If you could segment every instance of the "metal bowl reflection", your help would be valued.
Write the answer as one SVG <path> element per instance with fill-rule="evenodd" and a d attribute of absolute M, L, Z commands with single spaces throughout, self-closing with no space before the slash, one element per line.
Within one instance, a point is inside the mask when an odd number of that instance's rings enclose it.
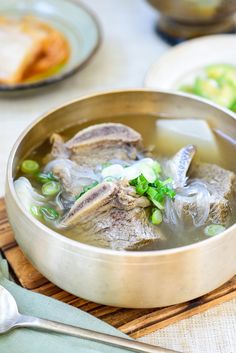
<path fill-rule="evenodd" d="M 137 90 L 108 92 L 79 99 L 48 113 L 29 126 L 18 139 L 11 153 L 8 164 L 6 190 L 6 202 L 9 219 L 14 231 L 16 240 L 26 256 L 37 269 L 47 278 L 61 288 L 75 295 L 103 304 L 122 307 L 139 308 L 161 307 L 186 301 L 202 295 L 218 287 L 235 275 L 236 271 L 235 251 L 236 247 L 236 225 L 232 226 L 223 233 L 204 241 L 190 245 L 169 250 L 132 252 L 118 251 L 94 247 L 71 240 L 47 227 L 35 219 L 24 210 L 15 192 L 13 182 L 19 162 L 33 148 L 38 145 L 55 131 L 61 130 L 67 126 L 77 125 L 86 121 L 92 124 L 96 120 L 107 119 L 118 122 L 120 116 L 126 116 L 126 122 L 129 126 L 129 116 L 144 114 L 161 115 L 176 118 L 188 118 L 194 116 L 208 121 L 214 127 L 219 129 L 236 140 L 236 121 L 233 114 L 214 105 L 197 98 L 193 98 L 183 94 L 177 94 L 141 89 Z"/>

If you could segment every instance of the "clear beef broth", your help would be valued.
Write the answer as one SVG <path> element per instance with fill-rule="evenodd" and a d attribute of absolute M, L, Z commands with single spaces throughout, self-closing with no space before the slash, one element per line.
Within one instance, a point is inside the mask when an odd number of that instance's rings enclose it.
<path fill-rule="evenodd" d="M 93 121 L 93 124 L 112 122 L 126 124 L 141 134 L 143 139 L 143 145 L 146 147 L 153 146 L 152 157 L 157 160 L 165 156 L 167 158 L 165 144 L 160 145 L 158 142 L 156 132 L 156 122 L 158 118 L 156 116 L 138 115 L 133 116 L 123 116 L 111 119 L 101 119 Z M 207 238 L 204 232 L 204 226 L 198 228 L 191 226 L 186 227 L 180 226 L 177 228 L 162 222 L 160 225 L 156 226 L 156 232 L 164 234 L 164 240 L 158 241 L 160 240 L 155 241 L 150 245 L 145 245 L 139 250 L 152 250 L 173 248 L 197 242 Z M 217 163 L 220 166 L 226 169 L 236 172 L 236 164 L 234 158 L 236 150 L 236 145 L 216 134 L 216 138 L 220 153 Z M 53 223 L 46 224 L 50 226 L 65 236 L 80 242 L 96 246 L 101 246 L 91 237 L 86 236 L 86 234 L 80 235 L 76 232 L 76 228 L 66 229 L 58 229 L 54 227 Z M 43 169 L 43 162 L 44 158 L 52 149 L 48 138 L 37 148 L 28 155 L 26 159 L 33 159 L 37 161 Z M 70 127 L 62 131 L 59 128 L 58 131 L 65 140 L 65 141 L 73 136 L 79 131 L 91 125 L 91 122 L 87 122 L 76 126 Z M 235 208 L 229 224 L 229 226 L 236 222 Z M 40 192 L 41 185 L 36 182 L 31 180 L 34 187 Z M 165 143 L 175 144 L 173 140 L 170 135 L 170 140 Z M 206 158 L 205 162 L 212 163 L 212 160 Z M 17 176 L 18 177 L 23 175 L 20 171 Z M 54 204 L 52 200 L 50 204 Z"/>

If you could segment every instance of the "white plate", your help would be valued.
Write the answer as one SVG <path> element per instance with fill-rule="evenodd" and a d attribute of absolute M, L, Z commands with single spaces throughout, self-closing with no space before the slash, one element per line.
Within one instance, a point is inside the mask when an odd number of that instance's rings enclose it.
<path fill-rule="evenodd" d="M 151 66 L 146 75 L 144 83 L 145 87 L 167 90 L 173 90 L 178 89 L 180 85 L 191 83 L 201 70 L 204 67 L 210 64 L 216 64 L 227 63 L 236 65 L 236 35 L 232 34 L 224 34 L 220 35 L 214 35 L 197 38 L 175 46 L 163 55 Z"/>

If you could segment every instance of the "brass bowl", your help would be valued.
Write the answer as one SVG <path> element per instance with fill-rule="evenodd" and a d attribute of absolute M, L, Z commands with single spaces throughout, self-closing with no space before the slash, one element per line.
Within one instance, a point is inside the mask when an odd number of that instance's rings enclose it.
<path fill-rule="evenodd" d="M 79 99 L 50 112 L 38 119 L 25 130 L 13 147 L 8 163 L 6 189 L 6 202 L 9 219 L 14 231 L 16 240 L 26 256 L 35 267 L 47 278 L 61 288 L 73 294 L 98 303 L 115 306 L 135 308 L 146 308 L 166 306 L 190 300 L 207 293 L 221 285 L 236 274 L 235 252 L 236 248 L 236 225 L 232 226 L 224 232 L 212 238 L 187 246 L 167 250 L 131 252 L 119 251 L 94 247 L 67 238 L 42 224 L 25 211 L 14 189 L 13 181 L 19 163 L 30 151 L 53 133 L 66 127 L 81 124 L 86 121 L 90 124 L 104 119 L 119 122 L 121 116 L 126 117 L 125 121 L 129 126 L 129 117 L 137 115 L 137 128 L 140 114 L 148 114 L 178 118 L 188 118 L 194 116 L 209 121 L 212 126 L 221 130 L 235 140 L 236 136 L 236 123 L 235 116 L 229 112 L 203 100 L 185 95 L 141 89 L 136 90 L 108 92 Z"/>
<path fill-rule="evenodd" d="M 176 38 L 176 42 L 180 39 L 187 39 L 204 35 L 222 33 L 231 33 L 235 31 L 235 20 L 234 15 L 236 11 L 236 1 L 232 0 L 216 0 L 212 1 L 186 0 L 147 0 L 150 5 L 151 5 L 161 13 L 161 18 L 159 19 L 158 28 L 160 32 L 165 34 L 167 37 Z"/>

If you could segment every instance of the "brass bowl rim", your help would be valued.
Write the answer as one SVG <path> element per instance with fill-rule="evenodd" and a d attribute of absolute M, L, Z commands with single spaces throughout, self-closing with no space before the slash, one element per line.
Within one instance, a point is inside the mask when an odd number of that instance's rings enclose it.
<path fill-rule="evenodd" d="M 7 166 L 6 183 L 8 183 L 10 193 L 19 209 L 19 211 L 44 232 L 60 241 L 61 243 L 65 243 L 75 249 L 82 250 L 93 253 L 113 256 L 138 258 L 147 257 L 160 257 L 173 254 L 187 252 L 190 250 L 196 250 L 206 244 L 218 247 L 218 241 L 227 236 L 232 230 L 236 231 L 236 223 L 231 226 L 223 232 L 213 237 L 194 243 L 187 245 L 169 249 L 144 251 L 124 251 L 126 250 L 119 251 L 111 249 L 95 247 L 95 246 L 82 243 L 78 241 L 68 238 L 48 227 L 35 218 L 23 208 L 15 191 L 12 174 L 12 167 L 14 158 L 17 150 L 20 144 L 30 130 L 41 121 L 45 119 L 54 112 L 72 104 L 95 97 L 113 94 L 143 92 L 158 93 L 183 97 L 188 98 L 204 103 L 229 115 L 236 121 L 236 114 L 227 109 L 220 106 L 201 97 L 201 98 L 191 94 L 181 92 L 177 92 L 173 90 L 158 90 L 147 88 L 128 88 L 124 89 L 107 90 L 92 94 L 87 94 L 79 98 L 71 100 L 70 101 L 48 111 L 37 118 L 26 127 L 20 135 L 13 146 L 9 156 Z"/>

